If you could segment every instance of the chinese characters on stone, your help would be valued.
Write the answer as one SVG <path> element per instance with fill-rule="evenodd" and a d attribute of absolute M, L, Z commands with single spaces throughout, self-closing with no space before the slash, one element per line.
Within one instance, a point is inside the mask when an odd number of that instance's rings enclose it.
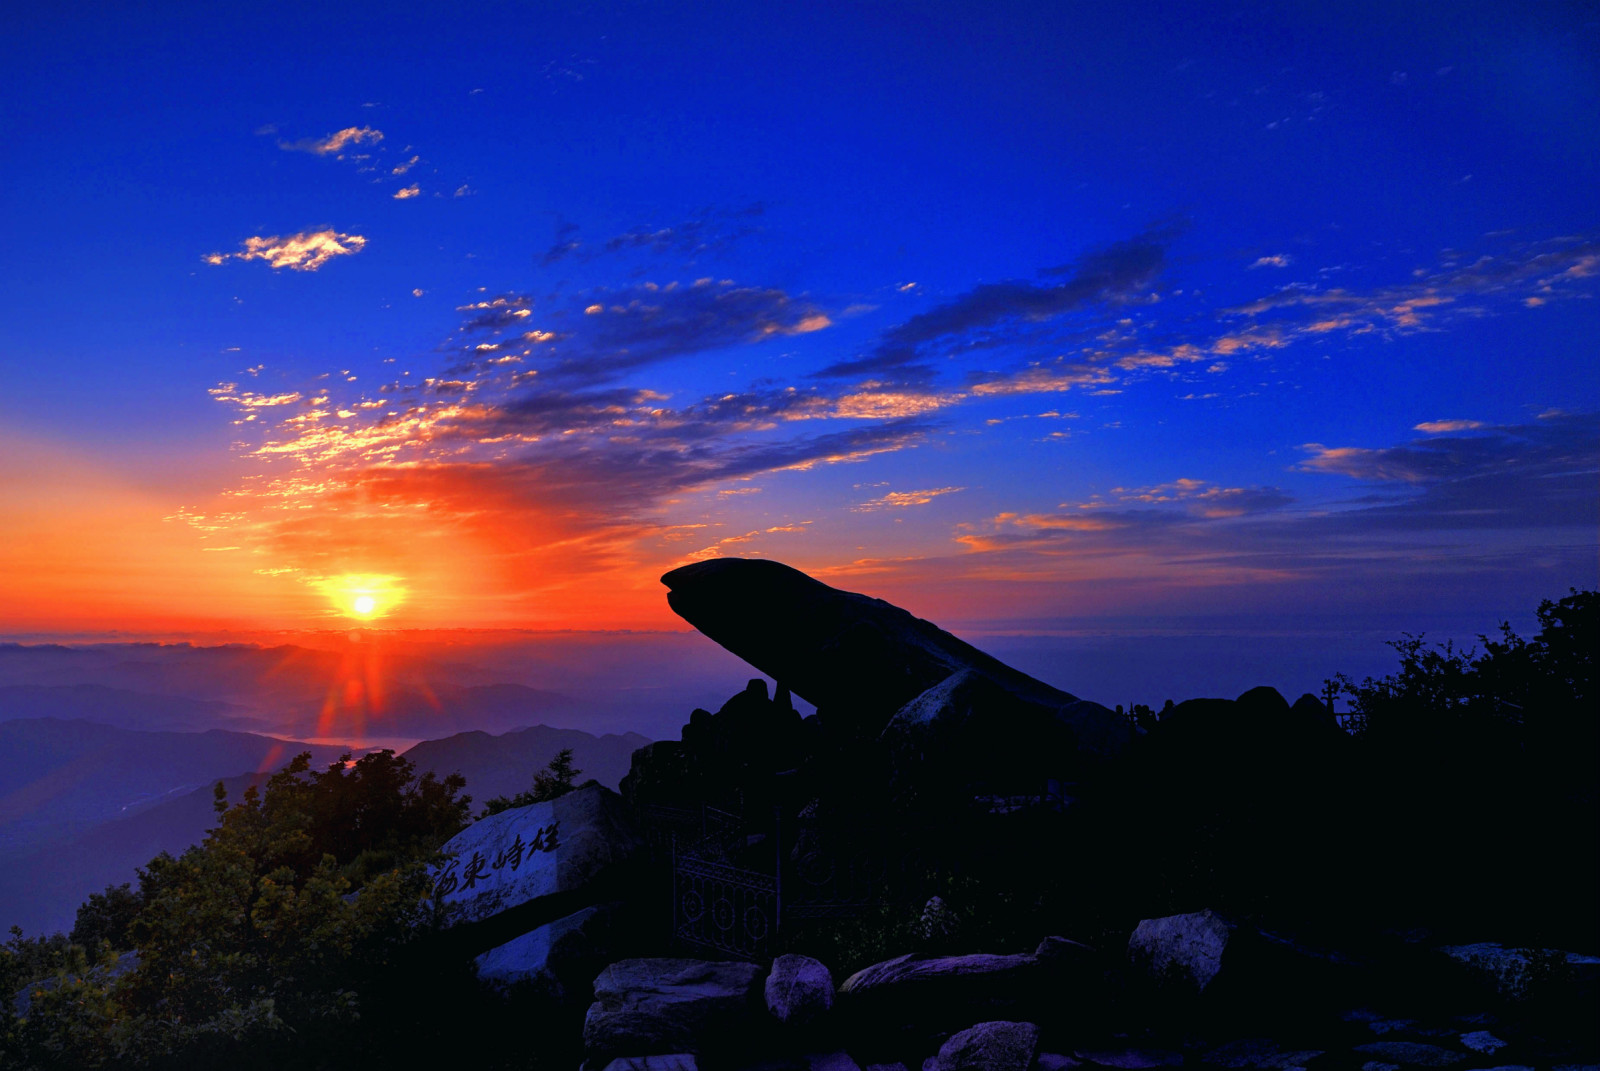
<path fill-rule="evenodd" d="M 559 819 L 546 827 L 539 827 L 531 841 L 525 843 L 519 831 L 511 844 L 497 852 L 492 863 L 488 861 L 481 851 L 474 851 L 464 870 L 457 873 L 462 864 L 460 859 L 451 859 L 438 878 L 434 890 L 435 898 L 441 898 L 459 890 L 473 890 L 478 883 L 490 877 L 490 870 L 497 872 L 508 866 L 514 873 L 523 861 L 537 852 L 554 852 L 559 846 Z"/>

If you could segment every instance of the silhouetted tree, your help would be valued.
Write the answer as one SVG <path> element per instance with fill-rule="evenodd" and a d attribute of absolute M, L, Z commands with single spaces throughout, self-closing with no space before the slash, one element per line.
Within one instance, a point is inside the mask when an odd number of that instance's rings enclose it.
<path fill-rule="evenodd" d="M 489 800 L 484 810 L 478 817 L 483 818 L 507 810 L 557 798 L 573 790 L 575 778 L 583 772 L 574 767 L 572 748 L 563 748 L 550 760 L 545 769 L 536 772 L 531 788 L 512 797 L 496 797 Z"/>

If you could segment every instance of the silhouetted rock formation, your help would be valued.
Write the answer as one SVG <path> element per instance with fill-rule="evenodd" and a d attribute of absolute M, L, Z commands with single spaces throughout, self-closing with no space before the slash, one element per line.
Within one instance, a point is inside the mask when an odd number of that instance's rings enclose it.
<path fill-rule="evenodd" d="M 786 565 L 765 559 L 706 560 L 663 575 L 671 608 L 709 637 L 816 706 L 825 723 L 842 721 L 856 737 L 877 737 L 887 726 L 900 762 L 927 756 L 930 746 L 941 753 L 968 748 L 980 737 L 1006 739 L 1008 758 L 1042 754 L 1059 758 L 1067 750 L 1102 758 L 1119 752 L 1131 738 L 1128 723 L 1109 710 L 1038 681 L 902 609 L 878 599 L 834 589 Z"/>

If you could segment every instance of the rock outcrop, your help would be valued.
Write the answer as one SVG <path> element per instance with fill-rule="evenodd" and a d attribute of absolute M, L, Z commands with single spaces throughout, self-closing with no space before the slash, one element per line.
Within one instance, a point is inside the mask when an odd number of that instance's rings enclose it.
<path fill-rule="evenodd" d="M 583 1031 L 584 1045 L 591 1058 L 703 1053 L 707 1046 L 731 1046 L 764 1020 L 761 996 L 767 970 L 752 963 L 671 958 L 621 960 L 606 967 L 594 981 L 594 1002 L 587 1013 Z"/>
<path fill-rule="evenodd" d="M 1069 729 L 1081 751 L 1100 756 L 1117 753 L 1132 735 L 1126 721 L 1103 707 L 1052 687 L 1013 668 L 931 624 L 883 600 L 835 589 L 783 564 L 767 560 L 723 558 L 683 566 L 662 576 L 671 608 L 700 631 L 824 711 L 856 719 L 874 736 L 894 718 L 904 729 L 936 722 L 963 722 L 997 693 L 1005 697 L 1007 705 L 1036 713 Z"/>

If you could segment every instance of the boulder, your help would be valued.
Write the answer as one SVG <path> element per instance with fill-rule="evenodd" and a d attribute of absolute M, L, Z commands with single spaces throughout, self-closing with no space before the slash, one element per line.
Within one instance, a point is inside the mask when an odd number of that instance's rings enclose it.
<path fill-rule="evenodd" d="M 896 710 L 881 733 L 897 775 L 920 785 L 962 785 L 981 780 L 991 792 L 1037 792 L 1047 779 L 1070 767 L 1079 749 L 1096 755 L 1116 752 L 1125 740 L 1126 722 L 1099 705 L 1063 696 L 1064 702 L 1041 702 L 978 669 L 969 667 L 954 672 Z"/>
<path fill-rule="evenodd" d="M 813 1023 L 833 1007 L 835 988 L 828 967 L 816 959 L 798 954 L 784 954 L 774 960 L 764 988 L 767 1008 L 778 1021 L 786 1025 L 803 1026 Z"/>
<path fill-rule="evenodd" d="M 1404 1041 L 1381 1041 L 1354 1046 L 1353 1050 L 1359 1057 L 1366 1056 L 1372 1061 L 1387 1062 L 1403 1066 L 1437 1068 L 1453 1067 L 1467 1060 L 1466 1054 L 1423 1043 Z"/>
<path fill-rule="evenodd" d="M 848 1053 L 843 1051 L 832 1051 L 834 1052 L 807 1054 L 806 1059 L 807 1071 L 861 1071 L 860 1067 Z"/>
<path fill-rule="evenodd" d="M 1492 942 L 1441 947 L 1440 951 L 1457 965 L 1459 969 L 1479 984 L 1505 1000 L 1547 999 L 1564 991 L 1569 995 L 1589 992 L 1600 979 L 1600 957 L 1549 949 L 1509 947 Z"/>
<path fill-rule="evenodd" d="M 594 981 L 595 1002 L 589 1008 L 583 1028 L 584 1045 L 591 1058 L 622 1055 L 699 1054 L 710 1048 L 727 1048 L 750 1034 L 762 1017 L 761 992 L 765 971 L 753 963 L 669 958 L 621 960 L 606 967 Z"/>
<path fill-rule="evenodd" d="M 1460 1043 L 1465 1047 L 1479 1053 L 1492 1054 L 1505 1047 L 1507 1043 L 1489 1032 L 1481 1030 L 1465 1033 L 1460 1036 Z"/>
<path fill-rule="evenodd" d="M 1161 985 L 1201 993 L 1213 984 L 1223 969 L 1225 956 L 1234 937 L 1235 925 L 1208 909 L 1200 912 L 1142 920 L 1131 935 L 1128 946 L 1130 959 Z"/>
<path fill-rule="evenodd" d="M 1039 1028 L 1031 1022 L 990 1021 L 979 1023 L 950 1037 L 941 1047 L 933 1062 L 934 1071 L 1028 1071 L 1034 1059 L 1038 1043 Z"/>
<path fill-rule="evenodd" d="M 1226 1043 L 1206 1053 L 1202 1061 L 1207 1064 L 1236 1071 L 1304 1071 L 1309 1062 L 1325 1054 L 1323 1050 L 1284 1050 L 1273 1040 L 1261 1038 L 1247 1038 Z"/>
<path fill-rule="evenodd" d="M 494 944 L 583 907 L 603 879 L 614 877 L 641 853 L 646 844 L 630 819 L 619 795 L 592 782 L 553 800 L 504 811 L 473 823 L 445 844 L 443 850 L 451 858 L 435 872 L 433 891 L 451 926 L 497 920 L 490 938 Z"/>
<path fill-rule="evenodd" d="M 546 987 L 559 999 L 565 997 L 570 989 L 583 985 L 612 957 L 611 925 L 616 912 L 613 905 L 589 907 L 539 927 L 476 957 L 474 962 L 480 979 L 499 989 L 528 984 Z"/>
<path fill-rule="evenodd" d="M 683 1053 L 625 1057 L 615 1058 L 605 1066 L 604 1071 L 698 1071 L 697 1061 L 693 1054 Z"/>
<path fill-rule="evenodd" d="M 1120 1047 L 1076 1052 L 1073 1054 L 1079 1061 L 1118 1071 L 1150 1071 L 1154 1069 L 1181 1066 L 1183 1062 L 1183 1053 L 1169 1050 L 1134 1047 Z"/>
<path fill-rule="evenodd" d="M 955 674 L 970 670 L 1022 704 L 1048 712 L 1071 728 L 1085 752 L 1109 756 L 1124 747 L 1132 734 L 1124 720 L 1097 704 L 1083 702 L 1005 664 L 931 624 L 885 601 L 832 588 L 782 563 L 758 559 L 719 558 L 681 567 L 663 575 L 670 607 L 700 631 L 817 707 L 867 721 L 869 731 L 879 732 L 894 713 Z"/>
<path fill-rule="evenodd" d="M 1081 1012 L 1091 1004 L 1100 975 L 1092 949 L 1061 938 L 1047 938 L 1034 953 L 1005 955 L 978 953 L 950 956 L 903 955 L 862 969 L 841 983 L 838 990 L 840 1008 L 852 1021 L 888 1027 L 932 1027 L 951 1024 L 957 1018 L 988 1012 L 1060 1016 L 1064 998 Z"/>

